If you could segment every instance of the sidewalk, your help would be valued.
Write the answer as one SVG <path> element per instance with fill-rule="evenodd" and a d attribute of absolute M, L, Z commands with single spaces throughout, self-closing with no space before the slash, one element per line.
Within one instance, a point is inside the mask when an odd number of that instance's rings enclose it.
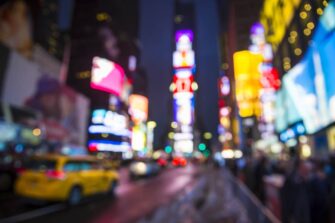
<path fill-rule="evenodd" d="M 234 195 L 233 188 L 233 184 L 228 181 L 224 171 L 210 168 L 199 179 L 198 183 L 192 191 L 186 193 L 173 202 L 156 210 L 155 212 L 138 222 L 139 223 L 205 223 L 220 223 L 224 222 L 231 223 L 249 223 L 248 215 L 247 211 L 241 202 Z"/>

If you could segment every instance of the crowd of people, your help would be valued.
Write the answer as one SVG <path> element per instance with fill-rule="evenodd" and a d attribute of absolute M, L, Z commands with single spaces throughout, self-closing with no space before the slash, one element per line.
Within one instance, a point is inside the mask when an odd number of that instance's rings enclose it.
<path fill-rule="evenodd" d="M 313 158 L 305 159 L 293 158 L 287 161 L 279 160 L 271 160 L 264 153 L 255 158 L 247 158 L 241 166 L 237 165 L 236 173 L 246 185 L 258 198 L 266 206 L 266 185 L 264 180 L 266 176 L 278 174 L 284 177 L 284 182 L 279 190 L 279 194 L 281 206 L 281 220 L 285 223 L 335 223 L 335 154 L 330 155 L 328 159 L 321 159 Z"/>

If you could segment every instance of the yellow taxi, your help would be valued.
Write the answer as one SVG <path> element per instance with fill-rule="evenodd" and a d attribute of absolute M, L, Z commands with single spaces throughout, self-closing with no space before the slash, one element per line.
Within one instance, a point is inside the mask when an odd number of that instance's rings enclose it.
<path fill-rule="evenodd" d="M 66 201 L 71 205 L 75 205 L 79 203 L 83 197 L 100 193 L 109 193 L 113 195 L 119 178 L 118 173 L 114 170 L 110 168 L 104 168 L 101 162 L 93 157 L 73 157 L 58 155 L 45 155 L 43 156 L 37 156 L 33 158 L 27 163 L 26 168 L 20 175 L 17 180 L 15 186 L 15 191 L 17 195 L 28 198 L 49 201 Z"/>

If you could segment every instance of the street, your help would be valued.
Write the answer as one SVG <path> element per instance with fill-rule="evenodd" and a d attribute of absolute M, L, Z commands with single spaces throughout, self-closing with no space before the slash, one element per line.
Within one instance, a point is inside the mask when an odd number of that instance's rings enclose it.
<path fill-rule="evenodd" d="M 161 171 L 159 175 L 150 178 L 142 179 L 135 181 L 129 181 L 128 176 L 128 172 L 125 168 L 120 170 L 120 183 L 117 189 L 115 198 L 108 197 L 105 195 L 100 195 L 84 200 L 82 204 L 76 207 L 68 209 L 65 204 L 52 204 L 45 206 L 27 206 L 19 199 L 15 198 L 11 198 L 6 202 L 1 202 L 1 217 L 0 222 L 68 222 L 112 222 L 110 223 L 133 222 L 149 214 L 159 207 L 170 202 L 180 194 L 191 189 L 196 181 L 196 178 L 199 168 L 189 164 L 186 168 L 171 168 Z"/>

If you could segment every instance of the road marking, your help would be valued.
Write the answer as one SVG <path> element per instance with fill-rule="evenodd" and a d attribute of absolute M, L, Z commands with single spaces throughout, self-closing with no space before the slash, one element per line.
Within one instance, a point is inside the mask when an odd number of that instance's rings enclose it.
<path fill-rule="evenodd" d="M 38 209 L 20 214 L 6 218 L 2 219 L 0 219 L 0 223 L 13 223 L 25 221 L 38 217 L 52 213 L 65 209 L 66 205 L 62 204 L 57 204 Z"/>

